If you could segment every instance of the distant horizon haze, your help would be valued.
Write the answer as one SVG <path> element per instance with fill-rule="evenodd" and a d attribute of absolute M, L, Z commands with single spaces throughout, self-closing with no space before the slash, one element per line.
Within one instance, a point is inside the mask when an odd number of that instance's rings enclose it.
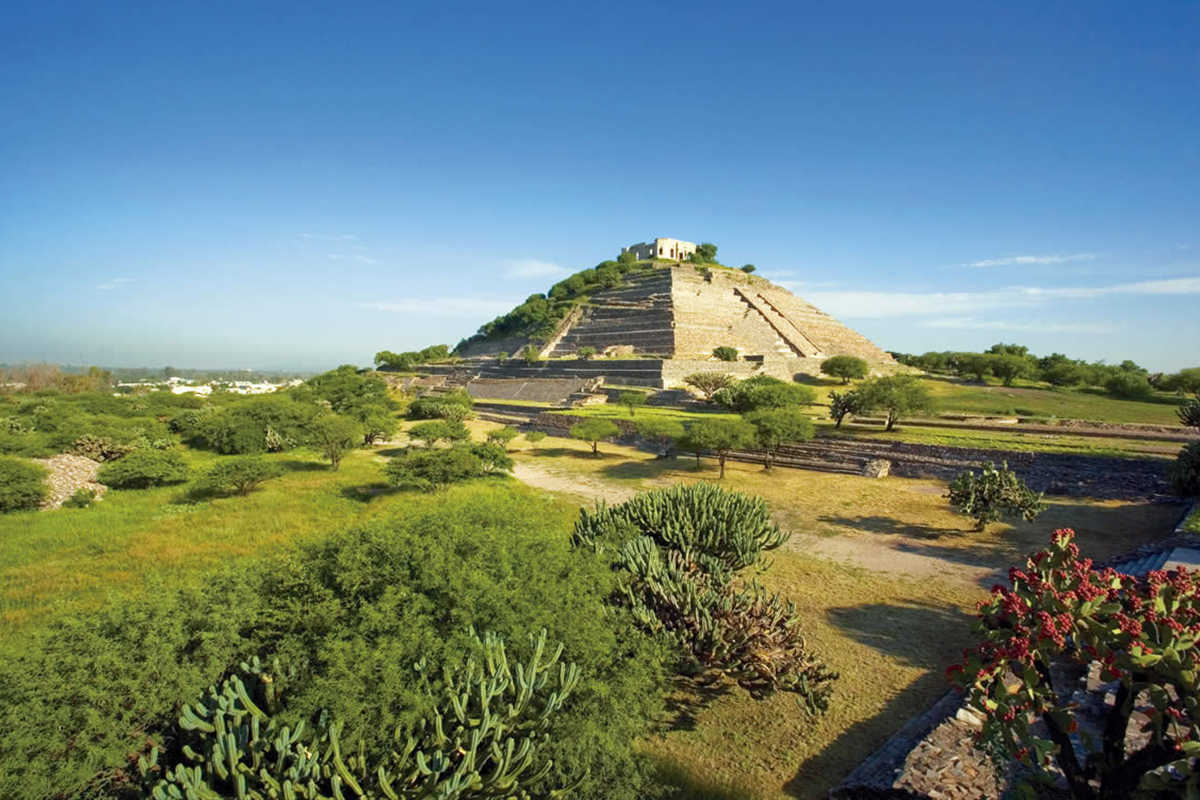
<path fill-rule="evenodd" d="M 367 366 L 375 352 L 451 344 L 559 280 L 657 236 L 716 243 L 724 265 L 747 264 L 891 351 L 982 350 L 997 342 L 1168 372 L 1200 364 L 1200 103 L 1195 102 L 1200 65 L 1200 4 L 1176 0 L 1141 7 L 1109 0 L 1000 4 L 858 2 L 809 6 L 781 3 L 452 4 L 180 3 L 84 2 L 13 5 L 0 60 L 0 361 L 94 364 L 227 364 L 314 373 L 346 362 Z"/>

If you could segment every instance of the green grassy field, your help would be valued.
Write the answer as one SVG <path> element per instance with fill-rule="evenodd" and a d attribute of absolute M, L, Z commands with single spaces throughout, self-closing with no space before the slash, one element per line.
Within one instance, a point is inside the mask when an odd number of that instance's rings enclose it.
<path fill-rule="evenodd" d="M 386 512 L 389 505 L 406 502 L 402 496 L 378 498 L 376 502 L 364 503 L 357 491 L 380 482 L 382 457 L 367 450 L 350 453 L 336 473 L 312 454 L 294 451 L 268 456 L 286 469 L 283 477 L 268 482 L 249 496 L 193 501 L 188 497 L 188 485 L 129 491 L 110 490 L 102 501 L 88 508 L 0 514 L 0 638 L 7 641 L 14 630 L 62 609 L 101 602 L 113 593 L 136 591 L 149 581 L 182 579 L 223 561 L 268 552 L 276 545 L 341 528 L 357 520 Z M 185 455 L 198 473 L 221 456 L 184 449 Z"/>

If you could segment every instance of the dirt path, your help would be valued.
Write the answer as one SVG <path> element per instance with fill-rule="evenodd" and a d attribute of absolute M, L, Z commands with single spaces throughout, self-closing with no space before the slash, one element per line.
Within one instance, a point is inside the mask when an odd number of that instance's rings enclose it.
<path fill-rule="evenodd" d="M 794 534 L 785 547 L 794 551 L 843 563 L 873 572 L 917 578 L 936 578 L 971 589 L 988 586 L 995 582 L 999 572 L 993 568 L 962 564 L 949 558 L 908 551 L 912 542 L 903 535 L 874 535 L 869 537 L 821 536 Z M 595 478 L 559 474 L 536 465 L 518 462 L 513 472 L 514 476 L 530 486 L 570 497 L 589 507 L 601 500 L 609 504 L 624 502 L 636 493 L 636 489 Z"/>

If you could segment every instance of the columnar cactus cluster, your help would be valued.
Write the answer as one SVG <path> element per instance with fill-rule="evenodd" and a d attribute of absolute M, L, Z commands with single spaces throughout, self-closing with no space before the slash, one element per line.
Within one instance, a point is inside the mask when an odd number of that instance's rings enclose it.
<path fill-rule="evenodd" d="M 529 661 L 510 667 L 502 640 L 489 634 L 480 641 L 481 660 L 470 658 L 458 669 L 446 669 L 440 680 L 432 680 L 424 663 L 417 665 L 417 676 L 434 709 L 411 731 L 396 730 L 397 750 L 381 754 L 343 752 L 340 723 L 321 721 L 311 734 L 301 722 L 294 729 L 281 723 L 273 712 L 281 704 L 274 677 L 258 664 L 242 664 L 242 674 L 229 677 L 200 703 L 185 706 L 179 719 L 181 759 L 165 758 L 157 747 L 139 763 L 151 800 L 372 800 L 560 797 L 574 788 L 546 786 L 552 762 L 537 755 L 551 720 L 579 682 L 577 666 L 560 662 L 562 644 L 548 657 L 545 630 L 533 642 Z"/>
<path fill-rule="evenodd" d="M 996 586 L 989 599 L 981 603 L 976 629 L 984 638 L 979 646 L 965 652 L 965 663 L 949 670 L 951 677 L 968 692 L 970 705 L 985 716 L 982 737 L 1014 757 L 1036 764 L 1056 761 L 1077 800 L 1165 796 L 1194 797 L 1200 793 L 1200 648 L 1200 575 L 1185 570 L 1151 572 L 1143 579 L 1108 570 L 1094 570 L 1090 559 L 1081 559 L 1071 530 L 1055 531 L 1050 548 L 1030 556 L 1025 569 L 1010 570 L 1010 587 Z M 1053 665 L 1061 662 L 1100 663 L 1102 679 L 1117 682 L 1114 702 L 1101 737 L 1090 736 L 1079 726 L 1079 710 L 1067 686 L 1055 686 Z M 1137 709 L 1145 713 L 1148 742 L 1135 752 L 1126 752 L 1130 718 Z M 1050 738 L 1039 735 L 1039 721 Z"/>
<path fill-rule="evenodd" d="M 783 690 L 796 693 L 803 707 L 813 712 L 827 709 L 833 681 L 838 677 L 807 649 L 794 605 L 778 595 L 766 592 L 756 581 L 739 581 L 738 572 L 751 566 L 765 569 L 762 552 L 781 546 L 789 536 L 771 522 L 764 501 L 701 483 L 642 493 L 622 505 L 583 513 L 574 533 L 576 544 L 609 553 L 625 574 L 617 601 L 628 609 L 641 628 L 673 639 L 691 667 L 723 673 L 757 696 Z"/>

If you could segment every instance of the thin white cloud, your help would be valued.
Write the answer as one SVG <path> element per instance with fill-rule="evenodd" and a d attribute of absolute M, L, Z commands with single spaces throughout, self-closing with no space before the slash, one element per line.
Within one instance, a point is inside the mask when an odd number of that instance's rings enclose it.
<path fill-rule="evenodd" d="M 413 298 L 390 301 L 376 301 L 360 303 L 356 307 L 383 311 L 400 313 L 429 318 L 459 318 L 480 319 L 505 313 L 520 303 L 520 299 L 478 296 L 459 296 L 424 299 Z"/>
<path fill-rule="evenodd" d="M 772 280 L 775 284 L 793 292 L 810 289 L 831 289 L 837 287 L 840 283 L 833 281 L 804 281 L 782 280 Z"/>
<path fill-rule="evenodd" d="M 570 274 L 570 270 L 562 266 L 549 262 L 533 259 L 505 259 L 508 269 L 507 276 L 513 278 L 532 278 L 565 277 Z"/>
<path fill-rule="evenodd" d="M 1200 276 L 1145 281 L 1104 286 L 1051 288 L 1031 287 L 1011 287 L 979 292 L 817 292 L 806 294 L 804 298 L 834 316 L 850 318 L 875 318 L 917 316 L 966 316 L 982 311 L 1001 308 L 1040 307 L 1053 300 L 1091 299 L 1116 295 L 1181 295 L 1200 294 Z"/>
<path fill-rule="evenodd" d="M 963 267 L 974 268 L 981 268 L 1016 265 L 1040 265 L 1057 264 L 1078 261 L 1094 260 L 1097 256 L 1089 253 L 1070 255 L 1044 255 L 1040 256 L 1028 255 L 1021 255 L 992 259 L 986 259 L 958 265 Z"/>
<path fill-rule="evenodd" d="M 114 278 L 112 283 L 126 283 L 133 282 L 133 279 L 123 278 Z"/>
<path fill-rule="evenodd" d="M 316 241 L 356 241 L 358 236 L 345 234 L 334 235 L 320 234 L 302 233 L 298 235 L 300 239 Z"/>
<path fill-rule="evenodd" d="M 330 253 L 327 258 L 334 260 L 350 260 L 355 263 L 367 265 L 373 265 L 381 263 L 379 260 L 365 255 L 359 254 L 351 255 Z"/>
<path fill-rule="evenodd" d="M 1113 332 L 1117 326 L 1100 323 L 1083 323 L 1016 320 L 989 320 L 970 317 L 954 317 L 925 320 L 917 323 L 917 327 L 931 328 L 1013 331 L 1020 332 L 1047 332 L 1092 334 L 1099 335 Z"/>
<path fill-rule="evenodd" d="M 107 284 L 103 284 L 96 287 L 99 290 L 111 290 L 115 288 L 116 284 L 114 283 Z"/>

